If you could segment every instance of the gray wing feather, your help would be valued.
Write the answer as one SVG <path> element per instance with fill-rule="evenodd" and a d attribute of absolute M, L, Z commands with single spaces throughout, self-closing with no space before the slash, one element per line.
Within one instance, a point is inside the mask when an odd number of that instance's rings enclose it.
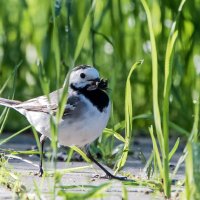
<path fill-rule="evenodd" d="M 42 112 L 47 113 L 51 113 L 55 116 L 58 109 L 58 103 L 61 97 L 63 90 L 64 89 L 60 89 L 58 90 L 53 92 L 49 94 L 49 98 L 48 100 L 47 96 L 41 96 L 21 103 L 13 107 L 17 108 L 15 109 L 20 109 L 20 108 L 24 109 L 28 111 Z M 71 95 L 73 96 L 68 96 L 67 103 L 64 110 L 63 117 L 70 115 L 75 111 L 80 102 L 80 98 L 76 95 Z"/>
<path fill-rule="evenodd" d="M 16 109 L 20 109 L 20 108 L 24 109 L 28 111 L 45 112 L 45 113 L 56 112 L 56 111 L 58 107 L 58 103 L 61 97 L 63 90 L 64 89 L 60 89 L 58 90 L 53 92 L 49 94 L 49 98 L 46 96 L 42 96 L 32 99 L 23 102 L 15 106 Z"/>
<path fill-rule="evenodd" d="M 67 115 L 69 115 L 73 113 L 74 113 L 74 112 L 78 106 L 80 102 L 80 98 L 78 96 L 72 95 L 74 96 L 69 96 L 67 100 L 67 102 L 63 115 L 63 117 Z"/>
<path fill-rule="evenodd" d="M 3 98 L 0 98 L 0 105 L 5 105 L 3 106 L 11 107 L 17 105 L 19 105 L 21 102 L 22 104 L 22 102 L 14 100 L 7 99 Z"/>

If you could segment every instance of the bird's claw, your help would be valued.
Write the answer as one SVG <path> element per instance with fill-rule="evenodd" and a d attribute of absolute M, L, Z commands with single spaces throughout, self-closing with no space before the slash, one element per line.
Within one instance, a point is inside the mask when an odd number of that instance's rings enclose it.
<path fill-rule="evenodd" d="M 110 179 L 114 179 L 124 181 L 128 180 L 127 179 L 127 177 L 123 177 L 117 176 L 110 174 L 107 174 L 101 178 Z"/>
<path fill-rule="evenodd" d="M 44 172 L 42 168 L 40 168 L 39 171 L 34 174 L 36 176 L 42 177 Z"/>
<path fill-rule="evenodd" d="M 97 178 L 106 179 L 111 179 L 109 180 L 114 179 L 115 179 L 123 181 L 126 181 L 127 179 L 127 177 L 121 177 L 110 174 L 107 174 L 102 176 L 97 174 L 98 175 L 94 175 L 93 178 Z"/>

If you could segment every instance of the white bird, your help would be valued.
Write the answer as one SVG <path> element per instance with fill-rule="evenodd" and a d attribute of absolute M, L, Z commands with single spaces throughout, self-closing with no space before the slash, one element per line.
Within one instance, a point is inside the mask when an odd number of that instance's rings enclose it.
<path fill-rule="evenodd" d="M 109 119 L 110 111 L 110 107 L 111 107 L 109 98 L 106 92 L 107 88 L 107 81 L 100 79 L 98 71 L 93 67 L 86 65 L 81 65 L 72 69 L 69 78 L 68 95 L 62 119 L 58 123 L 58 143 L 64 146 L 70 146 L 75 145 L 81 147 L 89 144 L 99 137 L 106 126 Z M 42 151 L 40 155 L 40 177 L 43 173 L 42 165 L 43 147 L 46 137 L 51 139 L 50 122 L 51 117 L 55 119 L 58 111 L 59 102 L 63 93 L 64 87 L 49 94 L 49 96 L 41 96 L 24 102 L 0 98 L 0 105 L 12 108 L 24 115 L 32 126 L 41 134 L 40 142 L 41 142 Z M 123 180 L 126 178 L 123 177 L 114 176 L 93 158 L 88 147 L 87 150 L 87 156 L 101 168 L 106 173 L 107 177 Z"/>

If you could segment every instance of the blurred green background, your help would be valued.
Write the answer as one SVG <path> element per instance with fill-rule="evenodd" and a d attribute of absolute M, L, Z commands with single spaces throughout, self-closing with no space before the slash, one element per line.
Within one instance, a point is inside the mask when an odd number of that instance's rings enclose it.
<path fill-rule="evenodd" d="M 84 64 L 94 65 L 100 72 L 102 76 L 109 79 L 110 95 L 113 101 L 113 115 L 110 121 L 109 127 L 124 119 L 124 103 L 125 85 L 128 73 L 133 63 L 144 58 L 144 63 L 135 71 L 132 78 L 133 108 L 134 115 L 137 115 L 152 112 L 151 54 L 151 48 L 146 16 L 140 1 L 138 0 L 99 0 L 95 1 L 89 0 L 0 0 L 0 89 L 15 68 L 15 66 L 22 62 L 17 71 L 15 83 L 15 99 L 24 100 L 43 94 L 39 73 L 41 66 L 50 84 L 50 91 L 54 90 L 62 84 L 69 69 L 75 65 Z M 191 130 L 193 122 L 193 110 L 194 88 L 200 73 L 200 25 L 199 21 L 200 5 L 200 0 L 190 0 L 185 4 L 179 20 L 179 36 L 174 50 L 173 67 L 172 90 L 170 98 L 170 120 L 176 124 L 187 130 Z M 164 59 L 167 40 L 172 23 L 177 14 L 180 1 L 156 0 L 149 0 L 148 3 L 152 14 L 158 52 L 159 74 L 159 97 L 162 102 L 164 74 Z M 25 119 L 14 111 L 10 111 L 9 117 L 4 130 L 9 131 L 15 131 L 20 129 L 27 123 Z M 134 132 L 145 131 L 152 122 L 149 120 L 138 120 L 134 122 Z M 12 98 L 13 84 L 11 79 L 6 88 L 0 95 L 1 97 L 8 98 Z M 78 44 L 81 44 L 80 35 L 82 33 L 83 44 L 80 53 L 76 54 Z M 4 108 L 0 108 L 0 113 L 3 109 Z"/>

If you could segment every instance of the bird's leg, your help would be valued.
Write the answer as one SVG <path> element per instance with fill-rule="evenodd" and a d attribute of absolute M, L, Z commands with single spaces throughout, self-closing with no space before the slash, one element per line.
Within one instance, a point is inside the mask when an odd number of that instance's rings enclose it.
<path fill-rule="evenodd" d="M 90 152 L 89 146 L 90 145 L 86 146 L 85 151 L 86 149 L 86 153 L 89 159 L 92 161 L 106 173 L 106 176 L 105 177 L 109 179 L 115 179 L 120 180 L 124 181 L 122 180 L 127 180 L 127 177 L 122 177 L 116 176 L 112 174 L 95 159 Z"/>
<path fill-rule="evenodd" d="M 41 146 L 40 151 L 40 156 L 39 171 L 39 177 L 42 177 L 43 173 L 43 166 L 42 168 L 43 157 L 44 151 L 43 153 L 44 149 L 44 145 L 46 138 L 46 136 L 42 135 L 41 134 L 40 141 Z"/>

